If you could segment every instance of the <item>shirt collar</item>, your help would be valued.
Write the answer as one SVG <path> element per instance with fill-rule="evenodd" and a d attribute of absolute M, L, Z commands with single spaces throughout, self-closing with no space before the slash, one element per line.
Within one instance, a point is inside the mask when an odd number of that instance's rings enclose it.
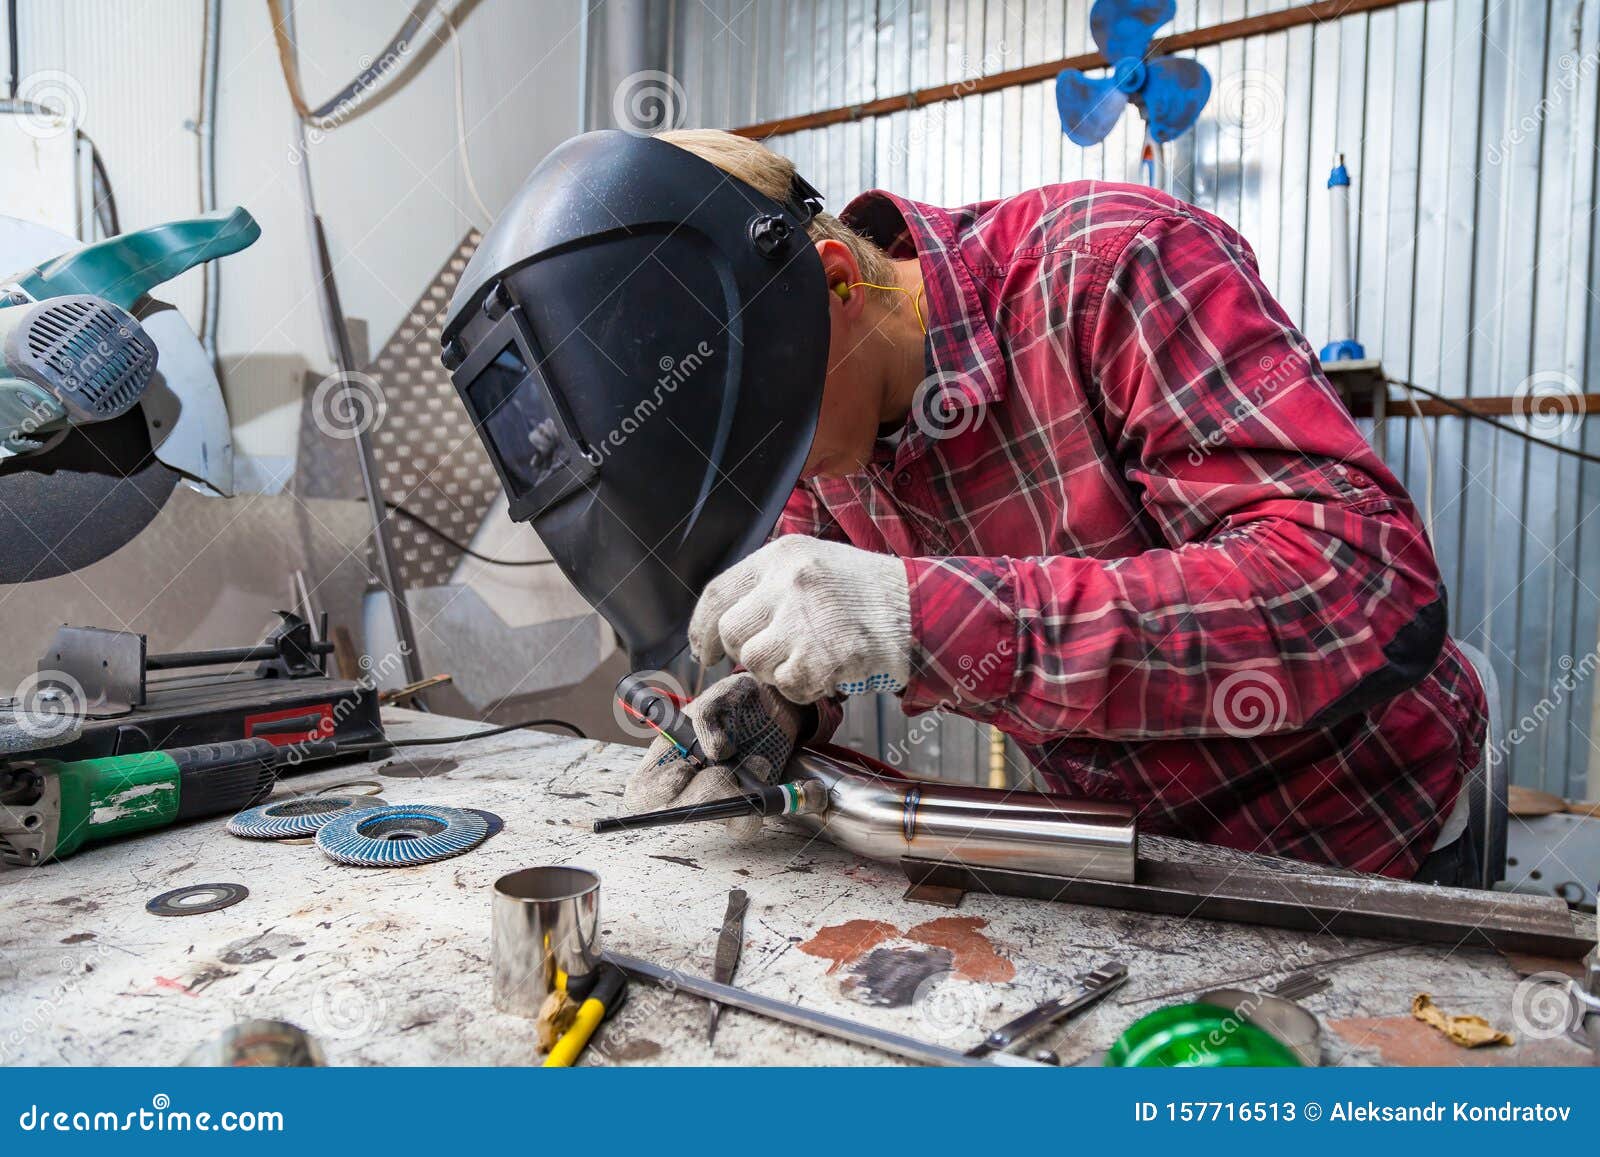
<path fill-rule="evenodd" d="M 961 412 L 999 401 L 1005 395 L 1005 366 L 971 272 L 962 255 L 956 231 L 956 217 L 947 210 L 906 199 L 882 190 L 870 190 L 853 199 L 840 215 L 842 221 L 898 259 L 917 257 L 924 283 L 923 308 L 928 331 L 926 350 L 927 385 L 918 391 L 926 414 L 920 423 L 914 409 L 901 450 L 912 456 L 924 450 L 930 432 L 960 421 Z"/>

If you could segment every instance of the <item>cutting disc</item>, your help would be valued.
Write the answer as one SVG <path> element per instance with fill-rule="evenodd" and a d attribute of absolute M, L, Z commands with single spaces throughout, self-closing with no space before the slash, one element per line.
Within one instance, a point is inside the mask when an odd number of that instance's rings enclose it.
<path fill-rule="evenodd" d="M 475 811 L 432 805 L 393 805 L 346 814 L 321 827 L 316 838 L 317 846 L 335 861 L 358 866 L 405 866 L 425 863 L 462 854 L 483 842 L 489 834 L 489 824 Z"/>
<path fill-rule="evenodd" d="M 237 814 L 227 823 L 227 830 L 238 837 L 257 839 L 281 839 L 313 835 L 332 820 L 355 811 L 368 810 L 385 806 L 384 799 L 366 795 L 320 795 L 316 796 L 301 796 L 266 803 Z"/>
<path fill-rule="evenodd" d="M 229 907 L 248 897 L 249 891 L 244 885 L 231 883 L 214 883 L 180 887 L 161 894 L 146 902 L 146 911 L 159 916 L 183 916 L 210 913 Z"/>

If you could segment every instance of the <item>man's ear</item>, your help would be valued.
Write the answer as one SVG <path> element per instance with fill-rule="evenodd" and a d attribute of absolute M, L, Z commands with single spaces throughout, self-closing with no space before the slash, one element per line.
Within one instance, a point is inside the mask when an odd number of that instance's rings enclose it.
<path fill-rule="evenodd" d="M 856 284 L 860 281 L 860 267 L 848 246 L 837 240 L 827 239 L 816 243 L 816 250 L 822 263 L 830 296 L 830 308 L 842 308 L 845 318 L 852 320 L 859 316 L 866 300 L 863 287 Z"/>

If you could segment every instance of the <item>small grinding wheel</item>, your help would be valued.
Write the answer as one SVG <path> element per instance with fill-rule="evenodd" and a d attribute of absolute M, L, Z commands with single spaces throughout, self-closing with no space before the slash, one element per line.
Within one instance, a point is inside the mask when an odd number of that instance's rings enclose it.
<path fill-rule="evenodd" d="M 145 903 L 147 911 L 158 916 L 185 916 L 214 912 L 237 904 L 249 895 L 249 890 L 241 884 L 225 883 L 214 883 L 181 887 L 158 895 Z"/>
<path fill-rule="evenodd" d="M 470 810 L 431 805 L 393 805 L 346 814 L 324 825 L 317 834 L 316 845 L 334 861 L 357 866 L 410 866 L 452 857 L 473 849 L 488 837 L 490 827 L 482 815 Z"/>
<path fill-rule="evenodd" d="M 235 836 L 254 839 L 282 839 L 315 835 L 327 822 L 353 812 L 385 806 L 385 800 L 374 796 L 358 795 L 296 796 L 260 805 L 237 814 L 227 824 L 227 830 Z"/>

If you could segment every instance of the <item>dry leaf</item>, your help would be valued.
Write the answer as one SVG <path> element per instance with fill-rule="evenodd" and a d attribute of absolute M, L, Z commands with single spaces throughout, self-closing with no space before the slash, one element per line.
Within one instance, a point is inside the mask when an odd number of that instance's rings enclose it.
<path fill-rule="evenodd" d="M 542 1004 L 536 1019 L 538 1051 L 542 1054 L 548 1054 L 557 1042 L 574 1023 L 579 1007 L 564 991 L 558 989 L 550 993 Z"/>
<path fill-rule="evenodd" d="M 1474 1015 L 1448 1015 L 1434 1005 L 1430 994 L 1420 993 L 1414 997 L 1412 1004 L 1412 1016 L 1441 1032 L 1454 1043 L 1467 1049 L 1490 1045 L 1512 1045 L 1514 1041 L 1511 1035 L 1493 1028 L 1485 1018 Z"/>

